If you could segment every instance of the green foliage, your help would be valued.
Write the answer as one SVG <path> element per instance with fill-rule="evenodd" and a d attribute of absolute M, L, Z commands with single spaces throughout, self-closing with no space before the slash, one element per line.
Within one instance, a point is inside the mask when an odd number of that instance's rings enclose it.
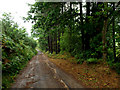
<path fill-rule="evenodd" d="M 61 49 L 60 54 L 63 55 L 64 55 L 65 51 L 62 51 Z"/>
<path fill-rule="evenodd" d="M 120 74 L 120 61 L 115 63 L 113 60 L 109 60 L 111 61 L 108 61 L 108 63 L 112 69 L 116 70 L 117 73 Z"/>
<path fill-rule="evenodd" d="M 71 43 L 70 42 L 69 37 L 70 37 L 69 33 L 65 32 L 64 33 L 62 37 L 61 35 L 61 42 L 60 40 L 61 50 L 64 51 L 69 52 L 70 51 L 70 47 L 69 47 Z"/>
<path fill-rule="evenodd" d="M 113 51 L 113 44 L 115 45 L 116 49 L 116 56 L 118 56 L 120 52 L 120 32 L 119 27 L 116 22 L 118 22 L 120 17 L 119 14 L 119 8 L 118 10 L 119 4 L 114 11 L 113 3 L 102 3 L 104 2 L 97 3 L 91 2 L 93 3 L 87 3 L 83 5 L 83 3 L 74 3 L 72 2 L 68 3 L 64 2 L 56 3 L 58 2 L 53 3 L 47 2 L 36 2 L 33 4 L 28 6 L 32 7 L 31 8 L 28 12 L 28 16 L 25 20 L 32 20 L 34 23 L 32 30 L 32 32 L 33 36 L 39 38 L 38 43 L 40 48 L 45 51 L 49 51 L 50 55 L 49 54 L 50 58 L 53 54 L 52 53 L 56 52 L 56 54 L 61 53 L 59 54 L 64 54 L 64 52 L 68 52 L 73 56 L 75 57 L 78 63 L 82 63 L 84 58 L 84 62 L 86 59 L 88 63 L 97 63 L 97 59 L 101 59 L 106 53 L 107 55 L 107 59 L 112 60 L 114 59 Z M 113 35 L 113 26 L 115 30 L 115 35 Z M 82 11 L 84 8 L 86 11 L 84 14 Z M 113 38 L 115 38 L 115 44 L 113 42 Z M 118 3 L 115 3 L 115 6 L 120 3 L 116 2 Z M 104 21 L 108 21 L 105 25 Z M 104 30 L 105 28 L 103 27 L 107 26 L 106 30 Z M 114 21 L 115 25 L 112 25 Z"/>
<path fill-rule="evenodd" d="M 98 63 L 98 59 L 94 58 L 90 58 L 85 61 L 89 64 L 94 64 Z"/>
<path fill-rule="evenodd" d="M 119 75 L 120 73 L 120 62 L 116 62 L 118 63 L 114 63 L 112 66 L 112 68 L 116 68 L 115 69 Z"/>
<path fill-rule="evenodd" d="M 84 59 L 77 59 L 76 62 L 77 60 L 77 64 L 82 64 L 84 61 Z"/>
<path fill-rule="evenodd" d="M 79 54 L 79 53 L 75 55 L 76 60 L 77 59 L 81 59 L 85 57 L 84 56 L 83 53 Z"/>
<path fill-rule="evenodd" d="M 3 14 L 2 22 L 2 26 L 1 25 L 0 27 L 2 27 L 2 63 L 3 63 L 2 66 L 3 77 L 2 81 L 3 79 L 2 87 L 3 89 L 8 88 L 10 87 L 10 83 L 12 83 L 14 78 L 15 78 L 15 77 L 19 72 L 26 64 L 28 61 L 29 60 L 36 54 L 37 54 L 37 51 L 35 49 L 36 45 L 37 45 L 35 40 L 32 39 L 34 38 L 28 37 L 28 36 L 26 32 L 25 28 L 19 28 L 17 24 L 12 20 L 10 14 L 5 14 L 7 13 Z"/>

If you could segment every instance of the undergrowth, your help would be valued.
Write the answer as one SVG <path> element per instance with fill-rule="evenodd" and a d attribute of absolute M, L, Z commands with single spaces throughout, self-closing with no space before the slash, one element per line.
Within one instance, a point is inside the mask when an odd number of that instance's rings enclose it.
<path fill-rule="evenodd" d="M 72 63 L 80 64 L 84 64 L 82 63 L 85 62 L 89 65 L 90 64 L 96 64 L 105 63 L 102 59 L 93 58 L 89 58 L 85 60 L 86 59 L 81 58 L 74 56 L 76 57 L 73 57 L 75 59 L 70 58 L 72 57 L 70 54 L 71 53 L 65 53 L 67 52 L 62 53 L 64 52 L 57 54 L 55 52 L 51 53 L 47 52 L 45 53 L 49 56 L 47 57 L 50 57 L 54 59 L 61 59 L 68 60 Z M 112 69 L 116 70 L 117 73 L 120 74 L 120 62 L 118 62 L 114 63 L 111 59 L 110 61 L 106 61 L 106 64 L 108 64 Z"/>
<path fill-rule="evenodd" d="M 20 28 L 17 24 L 17 23 L 14 22 L 10 14 L 4 13 L 3 16 L 3 18 L 1 19 L 3 23 L 2 22 L 2 26 L 5 26 L 3 27 L 2 28 L 2 37 L 1 36 L 0 38 L 2 38 L 2 48 L 0 46 L 0 51 L 2 51 L 2 89 L 6 89 L 11 87 L 11 83 L 13 83 L 14 79 L 17 75 L 21 69 L 23 69 L 29 60 L 36 54 L 37 54 L 36 48 L 35 50 L 37 44 L 35 40 L 31 37 L 29 37 L 27 33 L 25 28 L 24 27 Z"/>

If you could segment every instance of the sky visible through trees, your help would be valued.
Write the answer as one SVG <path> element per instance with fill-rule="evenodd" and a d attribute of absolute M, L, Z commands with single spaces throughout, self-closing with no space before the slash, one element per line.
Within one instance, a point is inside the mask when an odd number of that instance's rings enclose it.
<path fill-rule="evenodd" d="M 34 3 L 34 0 L 22 0 L 18 1 L 14 0 L 8 1 L 10 0 L 1 0 L 0 7 L 0 17 L 2 17 L 2 15 L 4 12 L 11 13 L 14 19 L 19 25 L 21 27 L 25 27 L 26 28 L 29 35 L 31 35 L 31 31 L 30 30 L 32 26 L 32 24 L 28 22 L 24 23 L 24 20 L 22 18 L 27 16 L 27 12 L 29 9 L 28 5 L 26 4 L 30 3 L 30 4 Z"/>
<path fill-rule="evenodd" d="M 43 50 L 48 51 L 51 53 L 56 52 L 56 54 L 65 51 L 71 53 L 71 55 L 75 57 L 80 60 L 81 59 L 97 58 L 98 59 L 102 58 L 105 62 L 106 60 L 110 63 L 115 62 L 113 63 L 119 62 L 119 48 L 120 48 L 118 43 L 120 42 L 119 27 L 118 23 L 119 21 L 120 9 L 119 2 L 107 3 L 109 2 L 84 2 L 86 3 L 78 2 L 53 2 L 55 3 L 47 2 L 35 2 L 35 4 L 30 5 L 31 8 L 26 19 L 27 20 L 31 20 L 34 24 L 32 30 L 32 35 L 35 37 L 39 38 L 39 47 Z"/>

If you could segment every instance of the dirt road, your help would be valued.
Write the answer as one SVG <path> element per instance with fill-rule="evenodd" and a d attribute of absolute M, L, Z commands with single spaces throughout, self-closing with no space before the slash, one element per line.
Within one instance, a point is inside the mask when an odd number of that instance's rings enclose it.
<path fill-rule="evenodd" d="M 47 57 L 39 51 L 38 50 L 38 54 L 32 58 L 32 59 L 28 64 L 26 68 L 22 71 L 21 70 L 20 76 L 19 74 L 15 82 L 12 87 L 13 88 L 83 88 L 83 86 L 82 86 L 70 75 L 66 73 L 57 67 L 53 63 L 49 61 Z"/>

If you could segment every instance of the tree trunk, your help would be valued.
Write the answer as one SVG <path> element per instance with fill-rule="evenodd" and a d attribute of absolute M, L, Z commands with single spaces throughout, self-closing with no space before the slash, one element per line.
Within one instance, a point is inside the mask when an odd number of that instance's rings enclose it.
<path fill-rule="evenodd" d="M 116 62 L 116 55 L 115 42 L 115 19 L 113 15 L 113 50 L 114 58 L 114 62 Z M 115 10 L 115 3 L 113 3 L 113 13 Z"/>
<path fill-rule="evenodd" d="M 108 22 L 108 18 L 107 14 L 108 16 L 107 12 L 105 16 L 104 14 L 104 21 L 102 33 L 102 37 L 103 49 L 103 60 L 106 61 L 107 57 L 107 49 L 106 45 L 107 46 L 106 38 L 107 28 Z M 107 11 L 107 9 L 108 3 L 104 3 L 104 11 L 108 12 Z"/>
<path fill-rule="evenodd" d="M 60 51 L 60 30 L 58 30 L 58 47 L 57 45 L 58 49 L 57 47 L 57 53 L 61 52 Z"/>
<path fill-rule="evenodd" d="M 57 33 L 54 33 L 54 50 L 56 53 L 57 55 Z"/>
<path fill-rule="evenodd" d="M 48 33 L 48 51 L 50 52 L 51 51 L 50 48 L 50 35 Z"/>
<path fill-rule="evenodd" d="M 53 53 L 53 38 L 51 34 L 50 37 L 50 43 L 51 49 L 51 53 Z"/>
<path fill-rule="evenodd" d="M 52 53 L 53 53 L 53 48 L 52 41 L 52 37 L 50 33 L 49 34 L 49 52 Z"/>
<path fill-rule="evenodd" d="M 105 62 L 107 54 L 106 43 L 107 45 L 106 40 L 106 33 L 107 29 L 108 19 L 105 19 L 104 22 L 104 24 L 102 32 L 102 37 L 103 49 L 103 59 Z"/>
<path fill-rule="evenodd" d="M 49 44 L 45 44 L 46 50 L 46 52 L 49 51 Z M 45 37 L 45 40 L 48 41 L 48 37 L 49 36 Z"/>
<path fill-rule="evenodd" d="M 62 13 L 60 14 L 63 14 L 64 6 L 63 7 L 64 3 L 62 3 Z M 62 31 L 62 36 L 64 32 L 64 28 Z M 62 28 L 63 28 L 63 27 L 62 26 Z"/>
<path fill-rule="evenodd" d="M 80 4 L 80 16 L 81 26 L 83 26 L 83 18 L 82 13 L 83 15 L 82 10 L 82 2 L 78 3 Z M 84 32 L 83 28 L 81 28 L 82 40 L 82 48 L 83 52 L 85 47 L 84 46 L 85 41 L 84 43 Z"/>
<path fill-rule="evenodd" d="M 71 47 L 72 49 L 71 42 L 72 30 L 71 32 L 72 28 L 72 26 L 70 22 L 69 26 L 69 30 L 70 28 L 69 33 L 69 52 L 73 51 L 72 50 Z M 72 3 L 70 1 L 70 13 L 72 16 L 72 12 L 71 14 L 72 10 Z M 70 20 L 71 21 L 72 21 L 71 17 Z"/>
<path fill-rule="evenodd" d="M 89 50 L 90 48 L 90 37 L 89 33 L 85 33 L 85 50 Z M 85 3 L 87 4 L 86 7 L 86 23 L 89 27 L 88 23 L 89 25 L 89 21 L 87 16 L 90 16 L 90 2 Z M 90 31 L 88 30 L 89 28 L 88 26 L 87 30 Z"/>

